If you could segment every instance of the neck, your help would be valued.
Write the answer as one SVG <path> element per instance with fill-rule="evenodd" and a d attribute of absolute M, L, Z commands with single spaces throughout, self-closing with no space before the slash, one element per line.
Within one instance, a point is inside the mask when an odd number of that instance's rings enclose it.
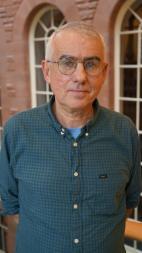
<path fill-rule="evenodd" d="M 73 109 L 69 109 L 65 107 L 62 107 L 56 104 L 56 101 L 53 106 L 53 111 L 58 121 L 63 127 L 68 128 L 80 128 L 87 124 L 92 118 L 94 114 L 92 105 L 90 106 L 85 109 L 77 109 L 79 110 Z"/>

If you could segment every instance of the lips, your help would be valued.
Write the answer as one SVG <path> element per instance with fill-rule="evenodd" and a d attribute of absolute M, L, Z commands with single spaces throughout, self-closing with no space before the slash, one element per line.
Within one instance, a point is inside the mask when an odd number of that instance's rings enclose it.
<path fill-rule="evenodd" d="M 73 89 L 71 90 L 67 90 L 70 92 L 76 92 L 80 93 L 85 92 L 89 92 L 87 90 L 83 90 Z"/>

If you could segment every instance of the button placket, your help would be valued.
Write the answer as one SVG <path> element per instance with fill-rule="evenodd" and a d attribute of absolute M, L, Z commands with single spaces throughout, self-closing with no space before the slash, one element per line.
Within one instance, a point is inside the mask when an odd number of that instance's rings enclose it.
<path fill-rule="evenodd" d="M 80 241 L 81 232 L 79 228 L 81 228 L 80 211 L 79 205 L 80 199 L 80 181 L 79 158 L 80 157 L 79 152 L 79 144 L 75 139 L 72 144 L 72 158 L 73 156 L 72 164 L 72 168 L 74 168 L 72 171 L 72 237 L 73 247 L 76 252 L 80 251 L 81 244 Z"/>

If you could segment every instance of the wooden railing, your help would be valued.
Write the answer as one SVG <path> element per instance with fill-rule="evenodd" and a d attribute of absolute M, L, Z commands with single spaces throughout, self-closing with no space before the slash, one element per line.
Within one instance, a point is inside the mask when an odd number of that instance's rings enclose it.
<path fill-rule="evenodd" d="M 125 237 L 135 240 L 140 241 L 142 241 L 142 222 L 141 222 L 131 219 L 128 218 L 126 221 L 125 233 Z"/>

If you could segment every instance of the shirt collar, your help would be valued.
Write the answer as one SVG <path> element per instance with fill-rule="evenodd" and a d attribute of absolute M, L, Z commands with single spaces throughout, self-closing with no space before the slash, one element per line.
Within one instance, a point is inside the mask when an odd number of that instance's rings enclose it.
<path fill-rule="evenodd" d="M 48 106 L 48 112 L 50 124 L 56 128 L 56 130 L 64 135 L 65 129 L 57 120 L 54 114 L 53 113 L 52 106 L 53 108 L 53 103 L 55 102 L 55 98 L 54 95 L 53 95 L 50 100 Z M 93 101 L 94 116 L 82 129 L 83 133 L 85 130 L 85 132 L 89 132 L 91 129 L 96 123 L 96 122 L 98 119 L 100 112 L 101 106 L 100 106 L 98 101 L 96 98 L 94 102 Z"/>

